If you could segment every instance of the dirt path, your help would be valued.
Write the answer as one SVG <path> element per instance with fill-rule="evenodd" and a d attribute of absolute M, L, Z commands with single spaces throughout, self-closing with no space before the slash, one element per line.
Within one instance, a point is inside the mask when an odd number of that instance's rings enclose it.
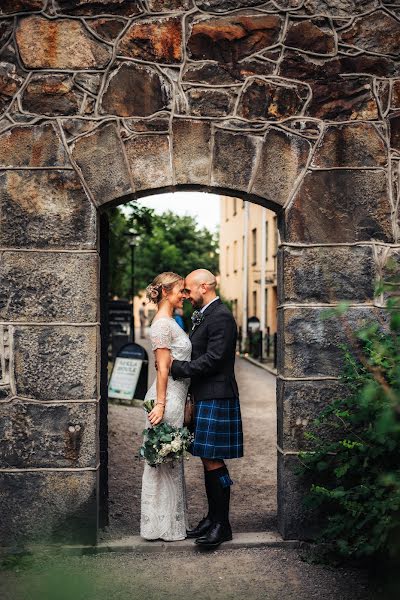
<path fill-rule="evenodd" d="M 5 600 L 184 600 L 191 598 L 198 600 L 375 600 L 384 596 L 368 591 L 368 584 L 364 572 L 350 569 L 335 569 L 303 562 L 297 551 L 271 548 L 226 550 L 222 548 L 212 553 L 113 554 L 76 557 L 56 560 L 52 557 L 38 560 L 26 570 L 0 572 L 0 596 Z"/>
<path fill-rule="evenodd" d="M 236 365 L 236 373 L 239 386 L 244 432 L 245 458 L 227 461 L 233 481 L 231 518 L 234 531 L 260 531 L 274 529 L 276 525 L 276 433 L 275 377 L 258 367 L 238 358 Z M 107 539 L 139 533 L 140 503 L 140 490 L 143 465 L 138 456 L 144 422 L 144 414 L 141 408 L 116 405 L 109 405 L 109 477 L 110 525 L 102 534 L 102 539 Z M 203 471 L 200 459 L 191 457 L 185 465 L 185 469 L 188 493 L 190 523 L 194 524 L 202 517 L 206 507 L 203 480 Z M 152 366 L 149 375 L 149 383 L 155 374 Z M 148 341 L 144 340 L 143 345 L 148 348 Z"/>

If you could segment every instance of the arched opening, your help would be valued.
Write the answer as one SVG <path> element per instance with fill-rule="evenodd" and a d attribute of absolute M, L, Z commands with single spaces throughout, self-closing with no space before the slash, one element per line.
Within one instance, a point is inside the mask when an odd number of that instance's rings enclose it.
<path fill-rule="evenodd" d="M 213 201 L 221 205 L 220 234 L 229 245 L 240 243 L 236 258 L 231 254 L 227 257 L 220 239 L 219 293 L 229 304 L 235 317 L 240 334 L 237 349 L 236 372 L 239 387 L 246 449 L 244 459 L 227 461 L 234 482 L 231 516 L 235 532 L 277 530 L 277 482 L 275 373 L 272 357 L 272 340 L 276 331 L 276 307 L 261 307 L 268 290 L 271 298 L 277 287 L 276 267 L 278 239 L 278 229 L 272 230 L 278 219 L 277 214 L 267 209 L 261 199 L 256 203 L 245 194 L 230 192 L 217 197 L 215 188 L 201 187 L 201 192 L 213 193 Z M 138 457 L 144 423 L 144 414 L 139 402 L 133 402 L 129 407 L 107 402 L 108 376 L 110 372 L 106 347 L 108 342 L 106 319 L 108 294 L 106 290 L 108 234 L 107 209 L 102 209 L 101 259 L 102 263 L 102 391 L 100 416 L 100 525 L 107 528 L 102 537 L 113 539 L 139 533 L 142 464 Z M 205 499 L 201 460 L 192 457 L 185 466 L 189 503 L 189 518 L 193 524 L 204 515 Z M 247 321 L 251 317 L 263 320 L 261 345 L 256 349 L 252 346 Z M 188 207 L 193 200 L 193 190 L 199 192 L 199 186 L 185 186 L 181 196 Z M 271 358 L 266 370 L 261 356 L 254 351 L 262 347 L 266 356 L 267 346 L 271 349 Z M 136 326 L 136 341 L 150 351 L 148 339 L 141 340 Z M 271 264 L 276 278 L 267 282 L 267 268 Z M 149 370 L 149 387 L 156 373 L 152 363 Z M 172 188 L 163 188 L 157 198 L 161 204 L 163 196 Z M 140 250 L 135 249 L 135 265 L 140 264 Z M 269 222 L 270 232 L 267 245 L 265 226 Z M 136 196 L 138 200 L 151 194 L 144 193 Z M 118 198 L 112 206 L 124 203 Z M 267 328 L 273 332 L 267 341 Z M 247 282 L 245 292 L 243 283 L 246 278 Z M 173 191 L 182 192 L 179 186 Z M 240 278 L 240 290 L 236 287 Z M 260 261 L 266 262 L 263 269 Z"/>

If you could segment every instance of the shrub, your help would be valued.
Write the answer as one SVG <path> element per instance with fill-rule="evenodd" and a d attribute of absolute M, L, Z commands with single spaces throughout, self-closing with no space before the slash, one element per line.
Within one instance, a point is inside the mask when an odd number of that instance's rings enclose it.
<path fill-rule="evenodd" d="M 347 392 L 345 396 L 336 399 L 323 410 L 306 434 L 311 446 L 309 451 L 300 453 L 301 472 L 313 481 L 305 500 L 308 507 L 319 512 L 322 520 L 321 538 L 335 554 L 360 559 L 371 557 L 400 555 L 400 278 L 395 265 L 391 265 L 391 275 L 377 287 L 376 293 L 386 297 L 385 310 L 388 314 L 389 326 L 383 330 L 379 323 L 371 322 L 355 333 L 351 344 L 343 347 L 344 359 L 341 380 L 346 386 Z M 345 319 L 345 309 L 334 310 L 336 318 Z M 322 427 L 324 432 L 323 438 L 319 432 Z"/>

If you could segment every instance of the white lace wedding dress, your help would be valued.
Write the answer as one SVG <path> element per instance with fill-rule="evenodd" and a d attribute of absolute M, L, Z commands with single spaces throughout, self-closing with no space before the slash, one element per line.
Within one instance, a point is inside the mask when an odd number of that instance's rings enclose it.
<path fill-rule="evenodd" d="M 147 540 L 162 539 L 167 541 L 180 540 L 186 538 L 187 520 L 185 482 L 183 460 L 172 462 L 151 467 L 145 462 L 142 482 L 140 535 Z M 150 329 L 150 338 L 153 351 L 158 348 L 169 348 L 174 359 L 183 360 L 191 360 L 191 343 L 188 336 L 172 318 L 162 317 L 155 320 Z M 166 405 L 163 420 L 173 426 L 179 427 L 183 425 L 185 401 L 190 380 L 186 379 L 174 381 L 170 375 L 167 386 Z M 156 379 L 146 394 L 145 399 L 156 399 Z M 151 426 L 146 416 L 146 428 Z"/>

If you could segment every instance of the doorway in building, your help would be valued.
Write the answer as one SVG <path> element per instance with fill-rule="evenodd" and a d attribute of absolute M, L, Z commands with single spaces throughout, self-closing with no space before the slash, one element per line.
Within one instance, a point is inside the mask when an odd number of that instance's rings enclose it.
<path fill-rule="evenodd" d="M 227 462 L 233 482 L 231 508 L 231 521 L 234 532 L 276 530 L 276 479 L 276 405 L 273 339 L 276 334 L 276 255 L 278 239 L 275 214 L 256 204 L 234 197 L 185 191 L 181 193 L 151 196 L 135 202 L 134 219 L 130 204 L 110 209 L 102 217 L 102 281 L 103 345 L 101 441 L 101 511 L 102 539 L 139 534 L 141 481 L 143 464 L 138 455 L 144 424 L 144 412 L 139 399 L 128 403 L 107 399 L 107 385 L 114 357 L 107 327 L 107 314 L 110 301 L 130 303 L 133 313 L 135 340 L 147 350 L 149 355 L 149 386 L 155 377 L 154 363 L 147 332 L 157 307 L 145 303 L 143 289 L 159 271 L 172 270 L 184 275 L 196 267 L 205 267 L 216 272 L 218 279 L 218 293 L 231 310 L 236 320 L 239 333 L 236 366 L 244 431 L 245 457 Z M 194 525 L 207 512 L 201 460 L 191 456 L 185 464 L 190 525 Z M 190 308 L 186 307 L 184 316 L 186 331 L 190 326 Z M 201 243 L 197 246 L 192 240 L 197 231 Z M 140 325 L 143 309 L 146 319 L 144 327 Z M 132 263 L 132 242 L 135 246 Z M 258 327 L 251 326 L 258 319 Z"/>

